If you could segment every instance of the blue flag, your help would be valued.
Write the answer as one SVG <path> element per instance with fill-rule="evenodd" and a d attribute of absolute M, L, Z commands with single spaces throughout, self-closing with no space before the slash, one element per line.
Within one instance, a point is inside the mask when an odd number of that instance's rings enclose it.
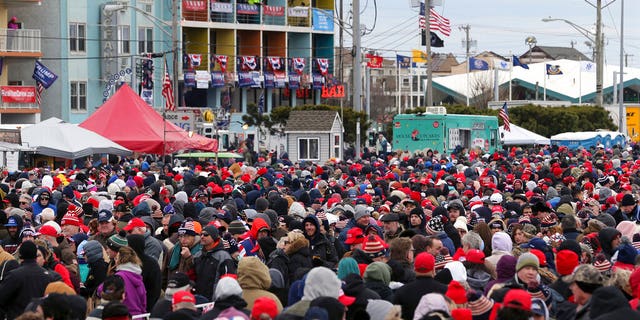
<path fill-rule="evenodd" d="M 562 75 L 563 73 L 561 70 L 559 65 L 554 65 L 546 64 L 546 74 L 549 75 Z"/>
<path fill-rule="evenodd" d="M 400 68 L 409 68 L 411 64 L 411 57 L 407 56 L 400 55 L 396 55 L 397 63 L 397 64 L 399 67 Z"/>
<path fill-rule="evenodd" d="M 489 65 L 486 61 L 478 59 L 471 57 L 469 60 L 469 70 L 487 70 L 489 69 Z"/>
<path fill-rule="evenodd" d="M 513 55 L 513 66 L 519 66 L 523 68 L 524 69 L 529 69 L 528 65 L 520 62 L 519 58 L 517 56 Z"/>

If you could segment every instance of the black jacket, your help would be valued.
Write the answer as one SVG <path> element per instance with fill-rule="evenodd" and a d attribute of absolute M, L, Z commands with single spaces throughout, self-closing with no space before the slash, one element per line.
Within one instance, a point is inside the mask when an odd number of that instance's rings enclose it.
<path fill-rule="evenodd" d="M 313 263 L 312 256 L 308 240 L 300 238 L 293 242 L 286 248 L 285 252 L 289 258 L 288 267 L 288 275 L 290 283 L 297 280 L 301 279 L 309 270 L 313 268 Z"/>
<path fill-rule="evenodd" d="M 290 259 L 282 249 L 277 249 L 272 251 L 268 258 L 267 265 L 270 269 L 274 269 L 278 270 L 281 274 L 284 281 L 285 287 L 288 287 L 290 283 L 289 273 L 289 269 L 288 267 Z"/>
<path fill-rule="evenodd" d="M 374 291 L 366 287 L 364 283 L 362 278 L 357 274 L 352 273 L 347 276 L 344 280 L 346 285 L 343 285 L 344 294 L 356 298 L 354 303 L 350 305 L 347 311 L 347 319 L 355 319 L 355 315 L 360 312 L 365 311 L 366 313 L 366 309 L 369 299 L 381 299 L 380 295 Z"/>
<path fill-rule="evenodd" d="M 391 268 L 392 272 L 391 273 L 391 281 L 402 282 L 400 283 L 406 284 L 416 279 L 416 275 L 413 269 L 412 265 L 405 261 L 400 261 L 391 259 L 387 263 Z"/>
<path fill-rule="evenodd" d="M 398 289 L 395 294 L 393 304 L 402 306 L 402 319 L 413 319 L 415 310 L 422 296 L 429 293 L 438 293 L 445 294 L 447 290 L 447 286 L 437 281 L 433 278 L 429 276 L 422 276 L 418 275 L 415 281 L 406 284 Z"/>
<path fill-rule="evenodd" d="M 38 265 L 35 260 L 25 260 L 20 267 L 14 270 L 4 279 L 0 285 L 0 307 L 6 310 L 7 319 L 13 319 L 22 314 L 25 308 L 33 298 L 39 298 L 43 296 L 47 285 L 51 282 L 51 275 L 44 269 Z"/>
<path fill-rule="evenodd" d="M 623 294 L 618 288 L 610 286 L 602 287 L 595 290 L 591 298 L 591 307 L 589 317 L 594 320 L 620 319 L 629 320 L 633 320 L 640 319 L 640 313 L 631 309 L 628 301 Z"/>
<path fill-rule="evenodd" d="M 232 295 L 220 300 L 215 301 L 214 308 L 213 308 L 200 316 L 200 320 L 212 320 L 218 317 L 221 312 L 230 307 L 233 307 L 238 310 L 250 316 L 250 311 L 246 309 L 247 305 L 246 301 L 240 296 Z"/>
<path fill-rule="evenodd" d="M 89 272 L 85 281 L 84 286 L 79 289 L 79 294 L 86 298 L 88 298 L 92 296 L 97 288 L 105 279 L 107 274 L 108 268 L 108 263 L 101 259 L 99 261 L 89 264 Z"/>
<path fill-rule="evenodd" d="M 195 289 L 196 293 L 201 295 L 212 301 L 213 299 L 214 288 L 220 276 L 224 274 L 237 274 L 237 268 L 230 255 L 224 248 L 222 239 L 218 239 L 219 243 L 210 251 L 205 251 L 204 248 L 199 252 L 194 255 L 194 266 L 196 279 L 195 282 Z"/>
<path fill-rule="evenodd" d="M 388 285 L 386 285 L 382 282 L 378 281 L 373 281 L 369 280 L 364 282 L 364 284 L 367 288 L 372 290 L 377 293 L 380 297 L 382 299 L 387 301 L 392 302 L 394 297 L 394 293 Z"/>
<path fill-rule="evenodd" d="M 162 274 L 157 260 L 145 253 L 145 237 L 142 235 L 129 235 L 127 238 L 129 247 L 130 247 L 136 252 L 142 263 L 142 276 L 144 285 L 146 290 L 147 302 L 147 312 L 150 312 L 160 296 L 161 292 L 162 278 Z"/>
<path fill-rule="evenodd" d="M 315 264 L 319 266 L 323 266 L 334 269 L 339 261 L 333 244 L 329 241 L 325 235 L 320 232 L 320 225 L 318 219 L 313 215 L 308 215 L 303 221 L 303 225 L 307 222 L 312 222 L 316 227 L 316 231 L 313 236 L 308 236 L 305 232 L 305 236 L 309 242 L 312 256 Z"/>

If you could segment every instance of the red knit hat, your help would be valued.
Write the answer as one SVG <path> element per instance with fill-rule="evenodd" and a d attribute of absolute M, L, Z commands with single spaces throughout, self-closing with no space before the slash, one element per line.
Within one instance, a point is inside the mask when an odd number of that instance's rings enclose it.
<path fill-rule="evenodd" d="M 80 226 L 80 221 L 77 215 L 73 214 L 74 213 L 67 212 L 63 217 L 61 223 L 62 226 L 69 225 L 76 226 Z"/>
<path fill-rule="evenodd" d="M 267 297 L 260 297 L 254 301 L 254 305 L 251 314 L 251 319 L 256 320 L 261 319 L 261 314 L 267 314 L 271 319 L 275 319 L 278 314 L 278 310 L 276 302 L 272 299 Z"/>
<path fill-rule="evenodd" d="M 451 281 L 448 286 L 447 292 L 446 293 L 446 297 L 450 298 L 452 300 L 457 304 L 463 304 L 467 302 L 466 291 L 462 285 L 459 282 L 455 281 Z"/>
<path fill-rule="evenodd" d="M 561 250 L 557 253 L 556 258 L 556 269 L 559 275 L 563 276 L 571 274 L 575 268 L 575 267 L 579 265 L 579 259 L 578 255 L 574 252 L 570 250 Z"/>

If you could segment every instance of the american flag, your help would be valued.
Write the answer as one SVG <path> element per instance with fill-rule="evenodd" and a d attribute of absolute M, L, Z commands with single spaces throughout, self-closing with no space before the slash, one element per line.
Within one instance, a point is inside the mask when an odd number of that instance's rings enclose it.
<path fill-rule="evenodd" d="M 165 58 L 164 64 L 164 68 L 165 68 L 163 81 L 162 88 L 162 95 L 165 99 L 165 109 L 169 111 L 175 111 L 174 97 L 173 93 L 173 89 L 170 77 L 168 71 L 168 66 Z"/>
<path fill-rule="evenodd" d="M 43 85 L 39 82 L 37 80 L 35 98 L 36 98 L 36 102 L 38 105 L 39 107 L 41 104 L 41 95 L 42 93 L 45 89 Z"/>
<path fill-rule="evenodd" d="M 502 108 L 499 112 L 499 116 L 503 121 L 504 125 L 503 127 L 505 131 L 510 132 L 510 123 L 509 116 L 507 110 L 507 103 L 505 102 Z"/>
<path fill-rule="evenodd" d="M 429 23 L 430 25 L 430 31 L 437 31 L 441 32 L 444 36 L 450 36 L 451 30 L 450 24 L 450 20 L 438 14 L 434 9 L 430 9 Z M 420 29 L 426 29 L 426 24 L 424 15 L 420 15 L 419 21 L 419 25 Z"/>

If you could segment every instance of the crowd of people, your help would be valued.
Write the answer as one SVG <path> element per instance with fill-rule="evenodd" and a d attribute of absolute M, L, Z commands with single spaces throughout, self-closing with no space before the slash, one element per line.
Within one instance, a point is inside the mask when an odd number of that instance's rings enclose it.
<path fill-rule="evenodd" d="M 547 147 L 513 148 L 491 154 L 463 148 L 456 154 L 392 152 L 378 154 L 367 152 L 359 160 L 291 163 L 285 160 L 259 158 L 253 165 L 233 161 L 222 167 L 210 161 L 177 168 L 148 157 L 131 158 L 74 169 L 34 168 L 17 172 L 3 172 L 0 193 L 4 209 L 0 215 L 0 317 L 8 319 L 209 319 L 370 319 L 374 320 L 413 319 L 639 319 L 640 277 L 640 208 L 637 197 L 640 189 L 640 147 L 575 149 Z"/>

